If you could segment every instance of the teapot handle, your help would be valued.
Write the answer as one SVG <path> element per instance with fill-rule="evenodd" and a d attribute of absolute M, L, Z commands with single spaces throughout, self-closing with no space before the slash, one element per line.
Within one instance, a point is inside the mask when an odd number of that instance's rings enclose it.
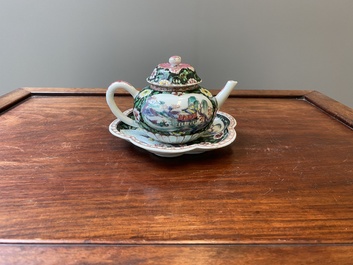
<path fill-rule="evenodd" d="M 109 107 L 113 114 L 123 122 L 133 127 L 139 127 L 138 123 L 130 118 L 122 112 L 121 111 L 116 104 L 115 100 L 114 99 L 114 94 L 117 89 L 121 88 L 125 90 L 130 93 L 134 99 L 139 92 L 139 91 L 134 88 L 133 86 L 126 82 L 122 81 L 119 80 L 111 84 L 108 88 L 106 94 L 106 100 Z"/>

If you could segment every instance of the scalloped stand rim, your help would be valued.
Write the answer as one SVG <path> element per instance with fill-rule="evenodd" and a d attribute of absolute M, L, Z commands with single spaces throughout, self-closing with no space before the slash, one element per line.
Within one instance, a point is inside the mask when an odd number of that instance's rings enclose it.
<path fill-rule="evenodd" d="M 229 125 L 221 131 L 223 132 L 227 129 L 227 136 L 223 139 L 216 143 L 207 142 L 207 141 L 192 144 L 188 145 L 187 143 L 183 144 L 178 144 L 176 145 L 158 142 L 159 141 L 150 138 L 143 130 L 137 129 L 130 129 L 118 130 L 117 125 L 122 122 L 118 119 L 117 119 L 112 122 L 109 127 L 109 131 L 115 136 L 130 142 L 135 145 L 152 153 L 158 156 L 165 157 L 175 157 L 180 156 L 186 154 L 199 154 L 204 152 L 222 148 L 231 144 L 236 138 L 236 130 L 235 132 L 236 120 L 231 115 L 224 112 L 218 111 L 217 115 L 222 116 L 229 120 Z M 132 109 L 130 109 L 124 112 L 127 114 L 131 113 Z"/>

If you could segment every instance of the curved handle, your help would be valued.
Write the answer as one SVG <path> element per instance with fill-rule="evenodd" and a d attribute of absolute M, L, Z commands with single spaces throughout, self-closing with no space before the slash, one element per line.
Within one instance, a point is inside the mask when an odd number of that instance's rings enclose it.
<path fill-rule="evenodd" d="M 116 104 L 115 100 L 114 99 L 114 94 L 117 89 L 121 88 L 125 90 L 131 94 L 134 99 L 139 92 L 139 91 L 134 88 L 133 86 L 126 82 L 122 81 L 118 81 L 113 83 L 108 87 L 106 94 L 106 99 L 107 103 L 114 115 L 118 118 L 123 122 L 131 126 L 135 127 L 139 127 L 138 123 L 134 120 L 128 117 L 123 113 L 121 111 Z"/>

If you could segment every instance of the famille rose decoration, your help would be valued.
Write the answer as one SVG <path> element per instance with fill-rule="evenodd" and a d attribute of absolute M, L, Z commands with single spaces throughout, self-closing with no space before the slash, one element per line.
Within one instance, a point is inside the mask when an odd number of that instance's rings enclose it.
<path fill-rule="evenodd" d="M 192 66 L 181 62 L 181 56 L 171 56 L 168 63 L 163 63 L 158 65 L 147 79 L 149 85 L 139 91 L 125 81 L 118 81 L 111 84 L 108 88 L 106 95 L 107 102 L 112 112 L 119 120 L 135 130 L 141 131 L 149 137 L 162 143 L 173 144 L 181 144 L 193 141 L 203 136 L 212 126 L 218 111 L 236 85 L 237 81 L 228 81 L 224 88 L 214 97 L 210 91 L 200 86 L 201 80 Z M 131 115 L 122 112 L 117 105 L 114 99 L 114 94 L 116 90 L 121 88 L 129 92 L 134 99 L 134 102 Z"/>

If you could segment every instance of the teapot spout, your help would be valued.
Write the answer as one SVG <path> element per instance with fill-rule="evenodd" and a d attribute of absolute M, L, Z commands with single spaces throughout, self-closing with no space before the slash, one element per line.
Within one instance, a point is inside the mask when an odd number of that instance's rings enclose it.
<path fill-rule="evenodd" d="M 237 84 L 237 81 L 236 81 L 230 80 L 232 81 L 228 81 L 225 86 L 215 97 L 217 101 L 218 105 L 218 109 L 222 106 L 225 101 L 229 96 L 232 91 Z"/>

